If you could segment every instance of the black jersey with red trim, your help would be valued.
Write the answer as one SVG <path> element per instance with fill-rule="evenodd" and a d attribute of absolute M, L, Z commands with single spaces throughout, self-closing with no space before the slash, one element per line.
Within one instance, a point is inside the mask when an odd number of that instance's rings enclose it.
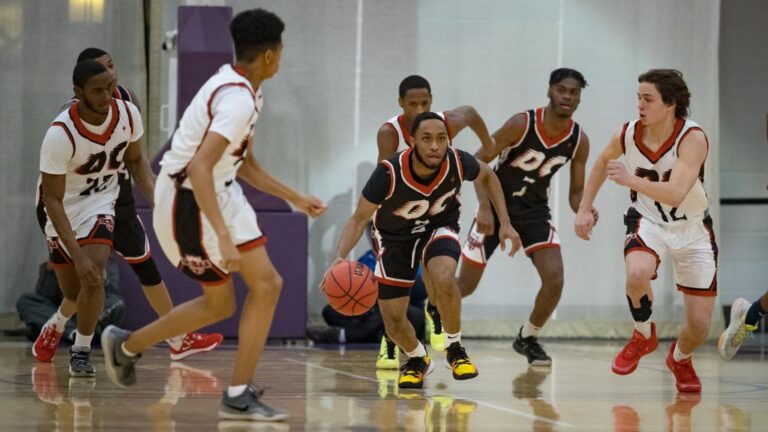
<path fill-rule="evenodd" d="M 502 152 L 494 169 L 501 183 L 510 215 L 525 216 L 549 216 L 549 192 L 551 179 L 558 170 L 573 158 L 580 142 L 581 128 L 577 123 L 571 120 L 568 129 L 558 137 L 551 137 L 546 134 L 543 122 L 544 108 L 537 108 L 525 112 L 527 119 L 526 129 L 521 138 Z"/>
<path fill-rule="evenodd" d="M 380 163 L 366 184 L 362 194 L 368 201 L 379 205 L 374 217 L 374 227 L 384 241 L 406 241 L 420 237 L 425 233 L 444 226 L 457 226 L 460 213 L 459 191 L 463 180 L 473 181 L 479 174 L 480 166 L 474 156 L 466 152 L 449 147 L 446 156 L 438 170 L 429 179 L 420 179 L 413 170 L 412 163 L 415 156 L 412 148 L 399 153 Z"/>

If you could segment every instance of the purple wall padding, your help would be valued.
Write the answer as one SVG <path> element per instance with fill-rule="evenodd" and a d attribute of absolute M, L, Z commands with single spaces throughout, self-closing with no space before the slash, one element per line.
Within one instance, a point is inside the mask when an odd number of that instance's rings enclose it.
<path fill-rule="evenodd" d="M 266 248 L 272 262 L 284 281 L 283 288 L 269 335 L 270 338 L 304 338 L 307 319 L 307 281 L 308 243 L 307 217 L 303 213 L 295 212 L 285 213 L 258 213 L 258 222 L 268 239 Z M 151 251 L 170 293 L 175 305 L 203 294 L 199 284 L 183 274 L 168 261 L 158 243 L 152 225 L 152 213 L 150 209 L 138 209 L 139 216 L 147 230 Z M 144 296 L 139 282 L 130 267 L 123 260 L 118 259 L 120 275 L 120 289 L 125 299 L 127 311 L 124 327 L 133 330 L 149 323 L 157 317 Z M 247 289 L 239 276 L 235 276 L 238 309 L 233 317 L 204 329 L 201 331 L 218 331 L 229 337 L 237 337 L 240 312 Z"/>

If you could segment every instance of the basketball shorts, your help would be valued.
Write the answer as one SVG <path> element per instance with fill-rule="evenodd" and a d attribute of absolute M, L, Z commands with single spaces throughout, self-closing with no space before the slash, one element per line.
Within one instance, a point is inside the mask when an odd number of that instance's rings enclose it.
<path fill-rule="evenodd" d="M 185 274 L 205 285 L 217 285 L 229 281 L 230 275 L 221 266 L 221 257 L 218 238 L 197 204 L 192 190 L 184 188 L 177 188 L 174 181 L 162 170 L 157 179 L 155 190 L 155 206 L 153 214 L 153 225 L 162 249 L 169 260 Z M 237 182 L 233 183 L 217 193 L 218 204 L 234 244 L 242 252 L 265 244 L 267 240 L 258 226 L 256 215 Z"/>
<path fill-rule="evenodd" d="M 114 216 L 109 214 L 98 214 L 86 219 L 78 225 L 72 227 L 75 234 L 78 244 L 82 246 L 90 244 L 105 244 L 112 247 L 113 243 L 114 221 Z M 54 268 L 62 268 L 73 264 L 71 256 L 58 236 L 46 236 L 49 254 L 49 259 Z"/>
<path fill-rule="evenodd" d="M 387 296 L 381 288 L 384 286 L 389 287 L 410 289 L 413 285 L 421 262 L 427 263 L 430 259 L 439 256 L 448 256 L 457 261 L 460 255 L 460 246 L 458 238 L 458 227 L 440 227 L 417 238 L 405 241 L 388 241 L 376 232 L 375 239 L 377 255 L 374 275 L 380 285 L 380 298 L 392 298 L 396 296 Z"/>
<path fill-rule="evenodd" d="M 560 248 L 560 241 L 556 229 L 548 217 L 536 218 L 518 218 L 512 219 L 512 226 L 520 236 L 525 254 L 530 258 L 535 251 L 547 248 Z M 467 239 L 462 250 L 462 258 L 467 263 L 484 267 L 500 243 L 498 235 L 499 225 L 498 218 L 494 215 L 494 233 L 487 236 L 477 231 L 476 219 L 472 222 Z"/>
<path fill-rule="evenodd" d="M 138 215 L 128 218 L 121 218 L 119 210 L 116 213 L 116 218 L 115 229 L 113 235 L 113 245 L 115 250 L 124 260 L 130 264 L 137 264 L 147 260 L 151 257 L 148 240 L 142 223 Z"/>
<path fill-rule="evenodd" d="M 675 281 L 678 289 L 686 294 L 705 296 L 717 296 L 717 268 L 718 248 L 715 241 L 712 219 L 708 214 L 701 220 L 683 221 L 667 226 L 657 224 L 645 218 L 634 208 L 630 208 L 624 217 L 625 224 L 627 228 L 624 249 L 624 255 L 637 251 L 642 251 L 652 254 L 656 259 L 657 267 L 667 254 L 672 258 Z"/>

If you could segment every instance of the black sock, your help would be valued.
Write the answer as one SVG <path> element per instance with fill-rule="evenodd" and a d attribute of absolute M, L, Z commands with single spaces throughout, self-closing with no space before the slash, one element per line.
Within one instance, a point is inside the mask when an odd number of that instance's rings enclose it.
<path fill-rule="evenodd" d="M 746 315 L 745 322 L 747 325 L 754 326 L 764 317 L 768 314 L 762 307 L 761 302 L 758 298 L 750 307 Z"/>

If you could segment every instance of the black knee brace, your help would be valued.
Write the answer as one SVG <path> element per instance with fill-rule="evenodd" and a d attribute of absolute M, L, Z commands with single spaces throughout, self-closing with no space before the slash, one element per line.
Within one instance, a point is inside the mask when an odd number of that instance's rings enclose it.
<path fill-rule="evenodd" d="M 153 286 L 162 283 L 162 278 L 153 259 L 150 256 L 150 258 L 141 262 L 130 264 L 134 272 L 143 286 Z"/>
<path fill-rule="evenodd" d="M 388 300 L 401 298 L 410 296 L 410 288 L 400 287 L 384 284 L 379 281 L 378 288 L 378 298 L 382 300 Z"/>
<path fill-rule="evenodd" d="M 628 301 L 630 310 L 634 320 L 637 322 L 644 322 L 648 320 L 651 316 L 652 312 L 652 302 L 649 298 L 648 295 L 644 295 L 640 300 L 640 307 L 636 309 L 633 305 L 631 298 L 627 296 Z"/>

